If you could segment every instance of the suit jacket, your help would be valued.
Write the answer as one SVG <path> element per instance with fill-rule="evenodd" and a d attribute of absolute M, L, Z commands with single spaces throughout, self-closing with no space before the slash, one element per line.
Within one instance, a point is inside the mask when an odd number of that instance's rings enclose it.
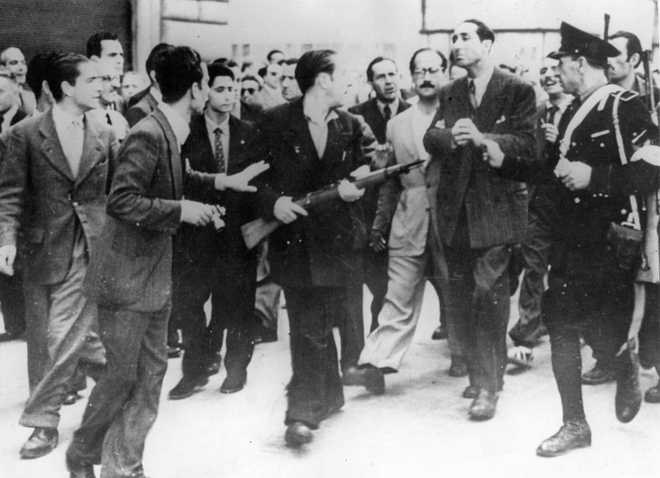
<path fill-rule="evenodd" d="M 130 127 L 132 127 L 142 119 L 157 109 L 158 103 L 151 93 L 147 93 L 135 104 L 126 110 L 126 119 Z"/>
<path fill-rule="evenodd" d="M 378 143 L 383 144 L 386 142 L 386 129 L 387 123 L 378 108 L 377 100 L 373 98 L 349 108 L 348 111 L 354 114 L 362 116 L 369 126 L 374 134 Z M 400 98 L 398 105 L 397 111 L 391 113 L 393 117 L 408 109 L 411 106 L 407 102 Z"/>
<path fill-rule="evenodd" d="M 288 195 L 296 198 L 347 177 L 351 171 L 364 163 L 361 147 L 362 130 L 358 119 L 349 113 L 337 110 L 337 119 L 330 121 L 326 148 L 322 158 L 318 157 L 303 111 L 303 99 L 265 111 L 261 128 L 264 157 L 269 157 L 271 168 L 261 182 L 257 196 L 260 215 L 272 220 L 274 204 L 281 195 Z M 269 237 L 269 256 L 275 281 L 283 285 L 299 287 L 318 286 L 344 286 L 351 280 L 359 280 L 360 257 L 355 251 L 366 243 L 361 206 L 358 202 L 350 204 L 337 199 L 323 207 L 310 211 L 309 217 L 300 217 L 291 224 L 280 227 Z"/>
<path fill-rule="evenodd" d="M 524 236 L 527 220 L 528 193 L 526 185 L 522 180 L 536 167 L 539 160 L 535 151 L 535 95 L 532 87 L 516 77 L 495 67 L 479 107 L 474 111 L 469 100 L 467 77 L 460 78 L 442 88 L 439 94 L 440 106 L 431 127 L 424 138 L 425 147 L 432 156 L 432 161 L 440 162 L 438 193 L 438 228 L 444 244 L 452 244 L 459 220 L 465 218 L 470 248 L 480 248 L 520 242 Z M 482 152 L 471 145 L 453 149 L 451 145 L 451 128 L 459 118 L 472 118 L 477 128 L 488 138 L 497 142 L 505 154 L 503 168 L 493 169 L 482 158 Z"/>
<path fill-rule="evenodd" d="M 210 204 L 221 204 L 225 209 L 225 227 L 217 232 L 212 224 L 202 228 L 186 225 L 182 225 L 176 239 L 177 258 L 189 263 L 209 263 L 219 257 L 226 261 L 244 262 L 255 258 L 255 251 L 248 251 L 242 238 L 240 226 L 254 218 L 254 195 L 250 193 L 240 193 L 233 191 L 215 191 L 205 194 L 201 191 L 191 191 L 186 198 Z M 182 157 L 189 162 L 192 170 L 209 173 L 218 173 L 218 168 L 214 159 L 204 115 L 197 115 L 192 118 L 190 135 L 182 148 Z M 227 165 L 227 174 L 238 173 L 254 161 L 254 142 L 257 138 L 255 127 L 230 115 L 229 122 L 230 139 L 228 156 L 225 160 Z"/>
<path fill-rule="evenodd" d="M 389 255 L 394 256 L 414 256 L 422 254 L 426 251 L 429 228 L 429 202 L 427 197 L 425 173 L 425 168 L 418 168 L 405 175 L 394 178 L 390 178 L 380 190 L 377 213 L 373 225 L 374 229 L 385 232 L 389 231 Z M 408 164 L 419 159 L 415 142 L 412 121 L 414 108 L 410 108 L 391 119 L 387 126 L 387 139 L 394 149 L 394 157 L 397 164 Z"/>
<path fill-rule="evenodd" d="M 171 293 L 172 253 L 172 237 L 179 227 L 181 216 L 180 200 L 185 189 L 210 191 L 213 187 L 213 176 L 184 169 L 177 140 L 170 124 L 160 109 L 156 110 L 132 129 L 120 149 L 116 170 L 113 175 L 107 206 L 108 217 L 101 241 L 102 245 L 91 258 L 85 286 L 88 295 L 102 306 L 109 308 L 121 308 L 137 311 L 159 311 L 169 305 Z"/>
<path fill-rule="evenodd" d="M 69 271 L 70 258 L 78 227 L 82 228 L 88 249 L 92 254 L 96 250 L 97 242 L 103 228 L 109 166 L 116 153 L 117 142 L 109 128 L 86 117 L 83 150 L 78 175 L 74 178 L 56 132 L 52 111 L 40 116 L 28 119 L 14 126 L 9 133 L 0 179 L 0 245 L 16 245 L 19 229 L 23 231 L 26 277 L 33 282 L 46 285 L 61 282 Z"/>

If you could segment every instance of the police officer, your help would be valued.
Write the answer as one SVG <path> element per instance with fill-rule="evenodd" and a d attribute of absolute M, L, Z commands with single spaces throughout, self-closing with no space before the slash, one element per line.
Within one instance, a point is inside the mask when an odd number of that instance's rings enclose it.
<path fill-rule="evenodd" d="M 554 257 L 550 274 L 546 324 L 550 334 L 553 370 L 561 398 L 564 423 L 558 432 L 541 443 L 537 450 L 539 456 L 556 456 L 577 448 L 591 446 L 591 432 L 584 413 L 580 381 L 581 365 L 579 334 L 587 328 L 608 330 L 607 336 L 614 338 L 608 344 L 614 356 L 621 345 L 625 343 L 632 313 L 634 268 L 627 263 L 610 231 L 627 219 L 634 219 L 630 212 L 634 209 L 630 194 L 645 194 L 658 188 L 658 169 L 643 160 L 622 165 L 621 155 L 630 158 L 635 150 L 649 140 L 655 127 L 638 94 L 607 83 L 606 71 L 608 57 L 618 56 L 619 51 L 609 43 L 567 24 L 561 23 L 561 48 L 548 56 L 559 60 L 560 79 L 566 92 L 576 96 L 559 124 L 559 140 L 554 153 L 556 181 L 561 185 L 558 210 L 561 217 L 557 232 L 559 253 Z M 616 415 L 621 422 L 628 422 L 635 417 L 641 402 L 637 360 L 629 350 L 616 358 Z"/>

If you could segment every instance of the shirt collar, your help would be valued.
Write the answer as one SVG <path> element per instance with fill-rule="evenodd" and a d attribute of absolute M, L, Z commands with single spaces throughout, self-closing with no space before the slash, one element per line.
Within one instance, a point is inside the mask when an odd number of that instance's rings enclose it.
<path fill-rule="evenodd" d="M 77 122 L 81 125 L 83 124 L 84 114 L 74 115 L 64 109 L 56 103 L 52 108 L 53 119 L 56 124 L 64 126 L 68 126 L 73 123 Z"/>
<path fill-rule="evenodd" d="M 475 90 L 481 91 L 485 91 L 486 87 L 492 76 L 494 71 L 494 66 L 491 65 L 489 68 L 484 71 L 478 76 L 473 78 L 469 78 L 469 80 L 473 81 L 475 85 Z"/>
<path fill-rule="evenodd" d="M 149 92 L 154 98 L 157 102 L 157 103 L 161 103 L 162 101 L 162 93 L 157 89 L 153 86 L 152 85 L 149 89 Z"/>
<path fill-rule="evenodd" d="M 327 123 L 334 119 L 338 118 L 336 111 L 331 108 L 323 119 L 322 107 L 313 97 L 307 96 L 303 96 L 303 113 L 308 122 L 309 121 L 318 124 Z"/>
<path fill-rule="evenodd" d="M 180 147 L 185 142 L 190 132 L 190 128 L 187 119 L 182 116 L 169 105 L 161 102 L 158 107 L 164 115 L 173 130 Z"/>
<path fill-rule="evenodd" d="M 557 104 L 553 104 L 550 100 L 546 100 L 546 109 L 548 110 L 552 108 L 557 107 L 559 111 L 564 111 L 572 101 L 574 99 L 569 95 L 564 95 L 560 101 Z"/>
<path fill-rule="evenodd" d="M 216 128 L 220 128 L 224 135 L 228 135 L 229 131 L 229 119 L 230 115 L 227 115 L 226 119 L 220 123 L 216 123 L 206 112 L 204 115 L 207 129 L 210 133 L 214 132 Z"/>

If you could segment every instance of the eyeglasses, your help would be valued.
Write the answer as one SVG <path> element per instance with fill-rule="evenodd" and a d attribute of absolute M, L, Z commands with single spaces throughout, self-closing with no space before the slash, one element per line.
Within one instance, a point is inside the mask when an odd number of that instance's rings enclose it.
<path fill-rule="evenodd" d="M 427 74 L 431 74 L 431 75 L 439 73 L 442 69 L 437 67 L 432 67 L 430 68 L 421 68 L 413 70 L 413 75 L 418 76 L 423 76 Z"/>

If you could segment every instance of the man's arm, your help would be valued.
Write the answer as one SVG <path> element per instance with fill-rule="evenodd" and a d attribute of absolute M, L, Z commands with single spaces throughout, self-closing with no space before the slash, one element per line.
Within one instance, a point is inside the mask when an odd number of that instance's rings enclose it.
<path fill-rule="evenodd" d="M 387 237 L 389 233 L 393 216 L 403 187 L 402 188 L 400 177 L 396 176 L 387 180 L 381 187 L 378 195 L 377 208 L 370 234 L 371 242 L 373 248 L 378 243 L 386 246 L 387 242 Z M 388 144 L 392 145 L 392 127 L 390 122 L 387 126 L 386 136 Z M 386 164 L 389 166 L 397 163 L 396 157 L 393 153 L 392 164 Z"/>

